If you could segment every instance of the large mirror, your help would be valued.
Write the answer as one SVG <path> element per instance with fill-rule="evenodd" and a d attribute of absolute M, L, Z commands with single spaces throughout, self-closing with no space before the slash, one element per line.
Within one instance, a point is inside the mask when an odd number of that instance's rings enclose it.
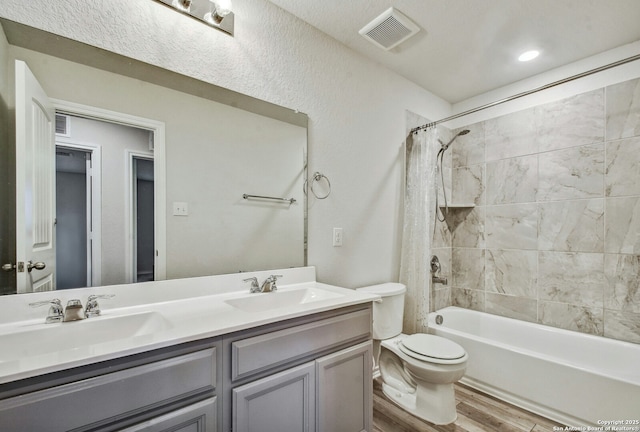
<path fill-rule="evenodd" d="M 55 263 L 80 268 L 81 281 L 85 273 L 87 284 L 116 284 L 155 279 L 188 277 L 306 265 L 306 198 L 303 188 L 306 175 L 307 115 L 186 77 L 14 22 L 0 19 L 3 32 L 0 36 L 1 97 L 0 172 L 0 251 L 3 265 L 16 263 L 16 176 L 21 170 L 15 164 L 15 60 L 24 61 L 56 108 L 56 152 L 58 171 L 58 217 L 53 230 L 57 245 L 84 244 L 73 258 L 67 251 Z M 94 224 L 102 236 L 97 246 L 86 238 L 69 240 L 62 231 L 70 226 L 79 232 Z M 0 292 L 4 294 L 34 291 L 17 287 L 16 270 L 0 272 Z M 75 188 L 78 195 L 101 196 L 78 207 L 74 219 L 65 219 L 64 213 L 74 213 L 66 193 Z M 80 286 L 81 282 L 55 277 L 61 288 Z M 92 179 L 85 170 L 95 164 L 102 170 L 97 180 Z M 151 205 L 151 216 L 137 204 L 136 195 Z M 152 243 L 146 258 L 139 237 L 146 237 Z M 109 152 L 121 167 L 107 162 Z M 157 199 L 148 201 L 154 190 Z"/>

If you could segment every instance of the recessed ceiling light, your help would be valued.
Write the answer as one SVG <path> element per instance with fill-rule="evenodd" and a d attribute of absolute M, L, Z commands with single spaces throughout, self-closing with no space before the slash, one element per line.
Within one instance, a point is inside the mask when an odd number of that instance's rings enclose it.
<path fill-rule="evenodd" d="M 532 51 L 527 51 L 521 54 L 518 58 L 518 60 L 522 62 L 526 62 L 534 59 L 539 56 L 539 51 L 535 50 L 530 50 Z"/>

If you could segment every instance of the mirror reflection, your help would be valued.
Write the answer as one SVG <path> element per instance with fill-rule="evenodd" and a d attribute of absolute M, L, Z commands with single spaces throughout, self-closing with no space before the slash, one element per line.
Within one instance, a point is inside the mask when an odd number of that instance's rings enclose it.
<path fill-rule="evenodd" d="M 57 109 L 56 128 L 68 127 L 66 131 L 59 129 L 55 141 L 57 221 L 55 228 L 56 251 L 54 287 L 61 288 L 218 274 L 305 265 L 305 196 L 302 188 L 306 175 L 306 116 L 156 68 L 134 65 L 111 53 L 100 52 L 82 61 L 71 61 L 49 54 L 61 51 L 76 57 L 88 47 L 23 26 L 1 21 L 7 41 L 0 45 L 0 59 L 5 70 L 13 71 L 15 59 L 24 61 Z M 0 247 L 3 264 L 31 260 L 16 251 L 16 177 L 20 169 L 7 163 L 15 158 L 15 136 L 5 133 L 0 144 L 3 167 L 0 197 L 3 201 Z M 15 122 L 12 113 L 15 103 L 10 96 L 15 77 L 7 76 L 0 88 L 3 104 L 1 121 L 8 126 Z M 17 270 L 1 273 L 0 288 L 3 294 L 19 292 L 16 282 Z M 295 199 L 296 202 L 242 199 L 244 194 Z M 154 131 L 136 124 L 136 119 L 144 119 L 164 127 Z M 100 117 L 101 112 L 119 116 L 119 121 Z M 128 71 L 113 71 L 117 64 L 130 66 Z M 48 48 L 45 55 L 26 43 Z M 111 71 L 92 67 L 109 63 Z M 90 109 L 90 115 L 81 115 L 84 108 Z M 23 273 L 36 275 L 38 270 Z"/>

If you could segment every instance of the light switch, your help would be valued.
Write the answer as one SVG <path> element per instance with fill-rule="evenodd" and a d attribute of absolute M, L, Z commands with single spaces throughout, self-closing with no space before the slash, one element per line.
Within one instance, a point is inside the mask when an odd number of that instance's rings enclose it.
<path fill-rule="evenodd" d="M 185 202 L 173 202 L 173 215 L 176 216 L 188 216 L 188 204 Z"/>
<path fill-rule="evenodd" d="M 341 247 L 343 244 L 343 232 L 342 228 L 333 228 L 333 246 L 336 247 Z"/>

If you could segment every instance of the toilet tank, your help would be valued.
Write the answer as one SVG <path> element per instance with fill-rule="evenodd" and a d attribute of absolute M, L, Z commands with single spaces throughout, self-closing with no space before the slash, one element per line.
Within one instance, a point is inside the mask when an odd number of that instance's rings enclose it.
<path fill-rule="evenodd" d="M 381 302 L 374 302 L 373 307 L 373 339 L 380 340 L 388 339 L 399 335 L 402 331 L 404 307 L 404 299 L 406 288 L 403 284 L 397 283 L 385 283 L 377 285 L 363 287 L 357 289 L 370 293 L 379 295 L 381 298 Z"/>

